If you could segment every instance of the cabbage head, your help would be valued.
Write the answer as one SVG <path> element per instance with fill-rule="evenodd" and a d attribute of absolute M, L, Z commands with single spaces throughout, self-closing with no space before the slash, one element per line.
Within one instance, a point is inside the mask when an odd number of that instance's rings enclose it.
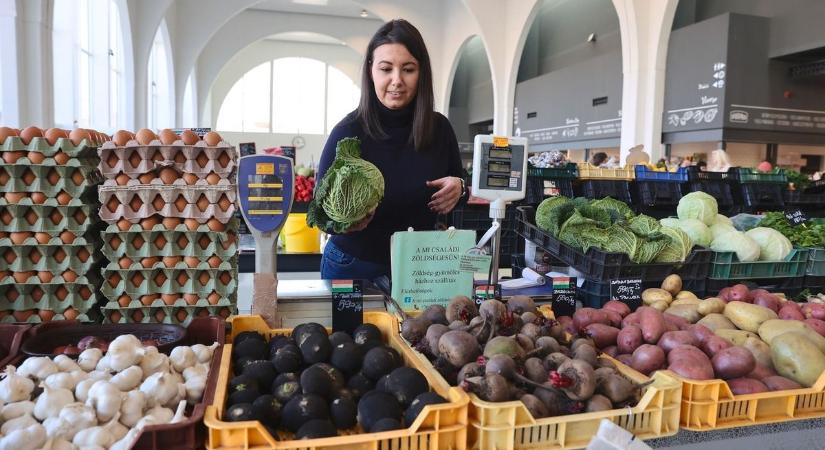
<path fill-rule="evenodd" d="M 662 226 L 660 232 L 668 238 L 668 243 L 656 257 L 654 262 L 683 262 L 686 258 L 692 248 L 692 244 L 690 239 L 687 234 L 680 229 L 668 226 Z"/>
<path fill-rule="evenodd" d="M 718 214 L 718 205 L 715 198 L 701 191 L 692 192 L 682 197 L 677 206 L 677 214 L 680 219 L 698 219 L 708 226 L 713 224 Z"/>
<path fill-rule="evenodd" d="M 537 207 L 535 217 L 536 225 L 542 230 L 549 233 L 554 236 L 558 236 L 561 226 L 570 216 L 574 209 L 574 204 L 572 200 L 562 196 L 550 197 L 542 201 Z"/>
<path fill-rule="evenodd" d="M 705 247 L 710 246 L 713 236 L 709 228 L 704 223 L 697 219 L 682 219 L 677 222 L 677 227 L 686 233 L 690 238 L 693 244 Z"/>
<path fill-rule="evenodd" d="M 715 223 L 709 227 L 713 238 L 715 238 L 723 234 L 734 231 L 737 231 L 736 228 L 731 225 L 722 223 Z"/>
<path fill-rule="evenodd" d="M 733 226 L 733 223 L 731 219 L 721 214 L 717 214 L 713 222 L 710 226 L 714 224 L 720 224 L 720 223 L 729 225 Z"/>
<path fill-rule="evenodd" d="M 356 138 L 344 138 L 337 142 L 335 159 L 316 187 L 314 198 L 308 206 L 307 224 L 323 230 L 331 230 L 336 233 L 341 233 L 364 218 L 378 206 L 384 195 L 384 177 L 376 166 L 360 157 L 360 140 Z"/>
<path fill-rule="evenodd" d="M 713 240 L 711 244 L 711 250 L 718 252 L 735 252 L 739 261 L 744 262 L 753 262 L 759 260 L 760 252 L 760 246 L 743 232 L 735 231 L 723 234 Z"/>
<path fill-rule="evenodd" d="M 760 249 L 760 255 L 759 260 L 764 261 L 783 261 L 790 253 L 793 247 L 789 239 L 778 231 L 770 228 L 762 227 L 756 227 L 744 233 L 756 242 Z"/>
<path fill-rule="evenodd" d="M 668 218 L 664 218 L 659 221 L 662 226 L 674 228 L 679 228 L 678 223 L 679 225 L 679 218 L 669 217 Z"/>

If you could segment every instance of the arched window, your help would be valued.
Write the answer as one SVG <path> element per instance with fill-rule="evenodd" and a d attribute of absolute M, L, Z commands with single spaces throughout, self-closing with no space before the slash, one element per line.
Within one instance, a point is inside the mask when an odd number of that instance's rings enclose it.
<path fill-rule="evenodd" d="M 147 127 L 151 129 L 174 127 L 174 86 L 173 71 L 168 31 L 165 21 L 162 21 L 155 35 L 148 63 L 147 76 L 148 83 L 147 90 Z"/>
<path fill-rule="evenodd" d="M 348 113 L 357 107 L 361 91 L 350 78 L 338 69 L 321 61 L 308 58 L 288 57 L 267 62 L 254 68 L 242 76 L 233 86 L 221 104 L 217 120 L 217 131 L 268 132 L 286 134 L 327 134 Z"/>
<path fill-rule="evenodd" d="M 125 126 L 125 97 L 123 36 L 121 27 L 120 12 L 115 1 L 67 0 L 55 0 L 53 20 L 53 75 L 55 125 L 63 128 L 86 127 L 110 131 Z"/>
<path fill-rule="evenodd" d="M 184 127 L 198 127 L 197 108 L 194 96 L 195 84 L 195 72 L 193 70 L 188 77 L 184 92 L 182 107 L 182 121 L 181 125 Z"/>

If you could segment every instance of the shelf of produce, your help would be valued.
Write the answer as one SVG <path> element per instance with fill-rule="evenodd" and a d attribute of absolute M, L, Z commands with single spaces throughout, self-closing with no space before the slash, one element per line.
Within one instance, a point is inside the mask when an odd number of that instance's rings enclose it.
<path fill-rule="evenodd" d="M 370 434 L 351 429 L 352 434 L 335 437 L 296 441 L 287 433 L 274 438 L 259 421 L 223 422 L 224 408 L 228 395 L 227 390 L 231 369 L 232 339 L 241 331 L 256 331 L 268 337 L 291 334 L 292 329 L 271 329 L 260 316 L 238 316 L 231 318 L 232 330 L 224 349 L 214 400 L 206 410 L 204 422 L 208 430 L 207 449 L 219 449 L 287 449 L 298 448 L 316 450 L 365 450 L 386 449 L 427 450 L 451 449 L 462 450 L 466 448 L 468 396 L 460 389 L 449 386 L 435 371 L 427 369 L 412 350 L 400 339 L 398 320 L 385 312 L 364 312 L 364 322 L 374 324 L 381 330 L 389 345 L 400 352 L 406 365 L 420 369 L 434 391 L 450 401 L 449 403 L 425 406 L 415 422 L 406 429 Z"/>

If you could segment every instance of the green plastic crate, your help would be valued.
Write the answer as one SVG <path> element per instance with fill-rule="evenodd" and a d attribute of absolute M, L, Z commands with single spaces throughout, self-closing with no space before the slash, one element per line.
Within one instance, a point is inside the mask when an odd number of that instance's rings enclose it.
<path fill-rule="evenodd" d="M 809 254 L 806 275 L 813 276 L 825 276 L 825 248 L 809 248 Z"/>
<path fill-rule="evenodd" d="M 779 168 L 776 168 L 769 172 L 762 172 L 752 168 L 738 168 L 739 179 L 740 183 L 774 183 L 787 184 L 787 177 L 783 169 Z"/>
<path fill-rule="evenodd" d="M 742 262 L 738 261 L 735 252 L 714 252 L 711 264 L 710 279 L 738 279 L 761 278 L 800 277 L 805 275 L 808 264 L 809 249 L 794 248 L 783 261 L 768 261 Z"/>
<path fill-rule="evenodd" d="M 527 175 L 537 177 L 544 179 L 575 179 L 578 175 L 577 165 L 574 163 L 568 163 L 566 166 L 560 167 L 538 168 L 528 164 L 528 168 Z"/>

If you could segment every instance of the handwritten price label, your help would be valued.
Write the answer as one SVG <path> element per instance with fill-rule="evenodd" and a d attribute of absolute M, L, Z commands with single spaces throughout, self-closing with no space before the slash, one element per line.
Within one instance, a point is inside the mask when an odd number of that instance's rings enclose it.
<path fill-rule="evenodd" d="M 331 282 L 332 300 L 332 319 L 333 331 L 344 331 L 351 334 L 355 329 L 363 323 L 363 305 L 362 280 L 335 280 Z"/>
<path fill-rule="evenodd" d="M 610 281 L 610 297 L 611 299 L 620 301 L 628 305 L 632 311 L 641 306 L 642 279 L 637 278 L 632 279 L 615 279 Z"/>

